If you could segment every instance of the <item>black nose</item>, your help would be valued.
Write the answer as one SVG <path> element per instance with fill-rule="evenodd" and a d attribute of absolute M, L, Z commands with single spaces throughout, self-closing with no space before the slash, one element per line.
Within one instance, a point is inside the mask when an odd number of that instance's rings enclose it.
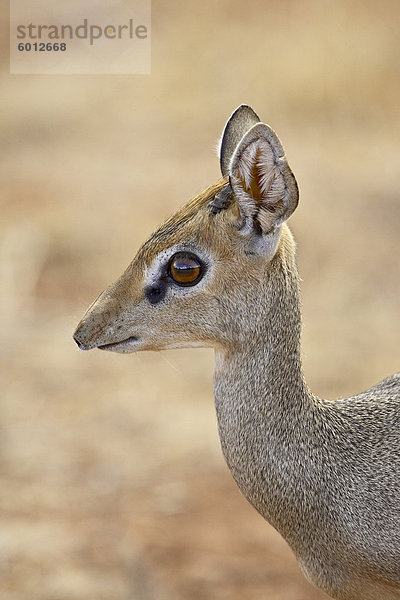
<path fill-rule="evenodd" d="M 80 350 L 87 350 L 88 348 L 81 342 L 77 336 L 76 332 L 73 336 L 74 341 L 75 341 L 78 346 Z"/>

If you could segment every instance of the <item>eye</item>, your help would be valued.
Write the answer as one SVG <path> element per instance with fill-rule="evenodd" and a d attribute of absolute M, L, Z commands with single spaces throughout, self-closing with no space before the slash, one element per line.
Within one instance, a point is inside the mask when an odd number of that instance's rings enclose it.
<path fill-rule="evenodd" d="M 203 276 L 203 265 L 199 258 L 194 254 L 187 252 L 179 252 L 173 256 L 169 264 L 169 275 L 173 280 L 175 282 L 182 286 L 191 286 L 197 284 Z"/>

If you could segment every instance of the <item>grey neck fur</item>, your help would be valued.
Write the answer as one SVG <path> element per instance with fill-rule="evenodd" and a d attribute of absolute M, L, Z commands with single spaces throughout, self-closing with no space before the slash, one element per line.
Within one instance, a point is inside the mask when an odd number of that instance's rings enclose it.
<path fill-rule="evenodd" d="M 250 342 L 238 344 L 235 349 L 226 353 L 217 353 L 214 377 L 214 391 L 219 430 L 223 452 L 229 467 L 240 488 L 253 505 L 279 530 L 286 529 L 287 511 L 280 505 L 287 495 L 295 492 L 299 472 L 297 463 L 300 458 L 297 447 L 300 435 L 304 439 L 304 416 L 316 410 L 316 403 L 304 380 L 301 363 L 300 348 L 300 331 L 301 327 L 297 273 L 292 271 L 273 278 L 273 282 L 266 281 L 262 293 L 269 296 L 262 306 L 259 297 L 257 307 L 266 309 L 258 317 Z M 286 480 L 283 464 L 288 470 Z M 237 375 L 245 373 L 245 377 Z"/>

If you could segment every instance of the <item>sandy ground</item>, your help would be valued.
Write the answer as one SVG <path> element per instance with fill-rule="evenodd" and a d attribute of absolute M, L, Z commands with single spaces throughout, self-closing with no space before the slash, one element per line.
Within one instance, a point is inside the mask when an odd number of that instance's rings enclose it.
<path fill-rule="evenodd" d="M 280 135 L 301 189 L 301 204 L 290 222 L 297 240 L 303 295 L 305 372 L 313 391 L 330 398 L 357 393 L 399 369 L 400 222 L 399 173 L 399 2 L 226 1 L 194 3 L 153 1 L 153 68 L 150 76 L 9 76 L 8 72 L 6 4 L 2 23 L 0 234 L 1 331 L 0 350 L 0 600 L 268 600 L 318 600 L 327 597 L 308 585 L 283 539 L 241 498 L 220 455 L 212 397 L 212 351 L 197 350 L 123 356 L 97 352 L 80 353 L 70 337 L 78 320 L 99 291 L 119 275 L 152 230 L 186 200 L 219 177 L 214 147 L 227 116 L 239 103 L 249 102 Z"/>

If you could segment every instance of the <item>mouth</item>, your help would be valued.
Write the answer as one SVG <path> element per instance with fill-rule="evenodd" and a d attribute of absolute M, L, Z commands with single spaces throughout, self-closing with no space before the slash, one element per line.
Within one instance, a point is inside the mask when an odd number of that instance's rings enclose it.
<path fill-rule="evenodd" d="M 136 345 L 139 340 L 138 336 L 132 336 L 122 341 L 101 345 L 98 346 L 99 350 L 114 351 L 122 353 L 126 353 L 133 352 Z"/>

